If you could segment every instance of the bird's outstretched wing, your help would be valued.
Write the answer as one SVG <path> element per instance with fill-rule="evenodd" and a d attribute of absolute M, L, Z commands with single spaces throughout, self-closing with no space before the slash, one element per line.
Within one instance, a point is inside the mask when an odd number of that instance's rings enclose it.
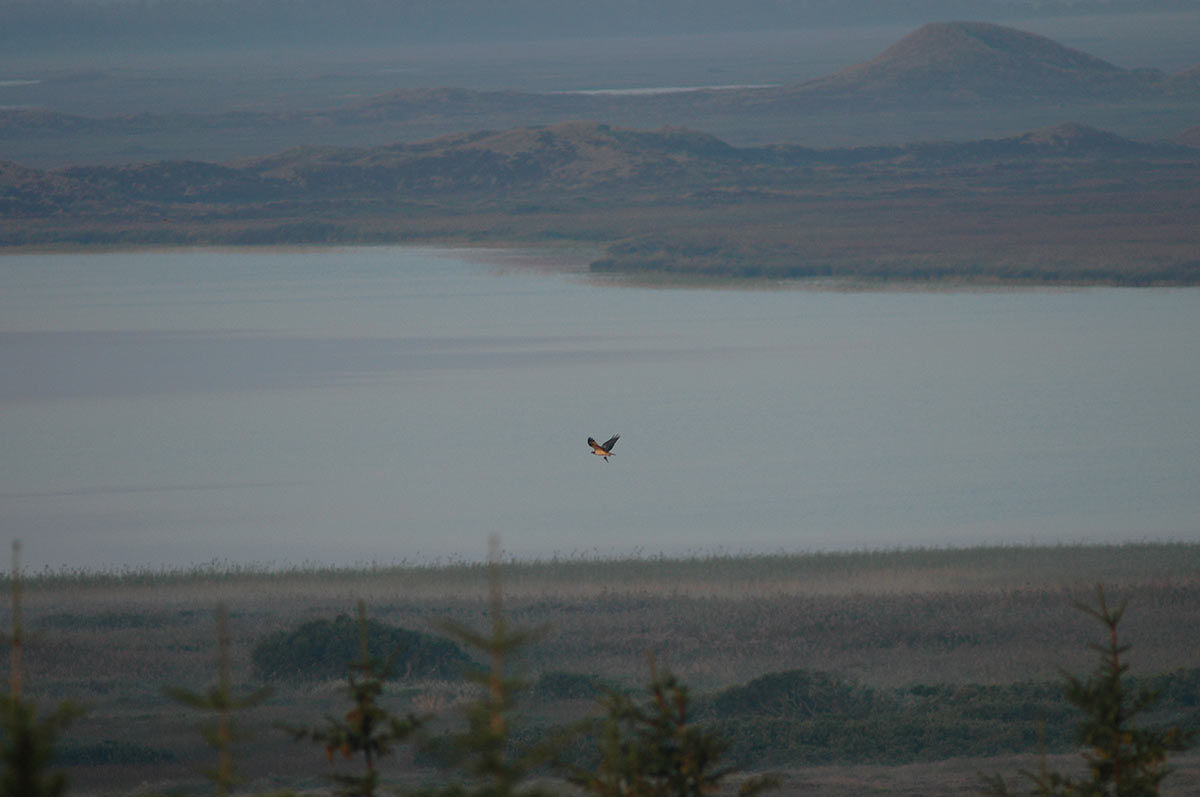
<path fill-rule="evenodd" d="M 602 448 L 607 451 L 611 451 L 620 437 L 620 435 L 618 434 L 610 438 L 607 442 L 603 444 Z"/>
<path fill-rule="evenodd" d="M 588 445 L 595 449 L 600 448 L 599 444 L 590 436 L 587 440 Z"/>

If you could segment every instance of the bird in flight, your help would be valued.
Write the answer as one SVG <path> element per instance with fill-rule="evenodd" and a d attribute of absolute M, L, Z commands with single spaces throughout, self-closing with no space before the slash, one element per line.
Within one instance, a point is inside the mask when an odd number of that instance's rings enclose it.
<path fill-rule="evenodd" d="M 618 433 L 612 437 L 606 442 L 602 444 L 597 443 L 593 438 L 589 437 L 587 441 L 589 446 L 591 446 L 593 454 L 603 457 L 607 462 L 613 448 L 620 437 Z"/>

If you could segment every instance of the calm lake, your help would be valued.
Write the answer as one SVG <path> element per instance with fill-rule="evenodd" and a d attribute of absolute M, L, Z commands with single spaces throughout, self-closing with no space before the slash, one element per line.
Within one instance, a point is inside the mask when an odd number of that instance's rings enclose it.
<path fill-rule="evenodd" d="M 29 567 L 185 566 L 214 560 L 275 565 L 481 559 L 491 532 L 516 556 L 818 550 L 1070 541 L 1200 540 L 1200 289 L 1149 290 L 862 292 L 637 287 L 592 281 L 563 255 L 394 247 L 283 251 L 198 251 L 0 256 L 0 526 L 22 540 Z M 622 434 L 610 463 L 590 454 L 585 440 Z"/>

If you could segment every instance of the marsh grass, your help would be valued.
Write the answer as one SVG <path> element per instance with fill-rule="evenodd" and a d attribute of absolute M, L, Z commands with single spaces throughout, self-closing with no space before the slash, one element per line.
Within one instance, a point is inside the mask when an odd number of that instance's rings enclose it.
<path fill-rule="evenodd" d="M 632 589 L 655 594 L 701 591 L 705 594 L 793 593 L 922 592 L 993 586 L 1011 588 L 1016 583 L 1050 584 L 1140 581 L 1155 574 L 1174 575 L 1200 563 L 1200 546 L 1193 543 L 1168 543 L 1024 545 L 932 548 L 921 547 L 851 551 L 759 554 L 725 550 L 698 550 L 675 558 L 641 551 L 631 556 L 608 556 L 593 550 L 575 550 L 540 559 L 504 559 L 506 597 L 534 594 L 584 595 Z M 123 588 L 131 591 L 168 587 L 176 602 L 189 602 L 188 588 L 202 592 L 222 587 L 239 591 L 269 583 L 273 593 L 310 595 L 318 585 L 322 591 L 349 594 L 367 590 L 395 598 L 399 578 L 407 596 L 415 599 L 457 593 L 483 600 L 487 594 L 487 562 L 452 558 L 417 562 L 367 563 L 346 567 L 309 564 L 239 563 L 217 560 L 187 568 L 128 568 L 110 571 L 79 568 L 46 569 L 24 577 L 28 594 L 68 587 L 78 590 Z M 8 576 L 0 576 L 0 586 L 8 588 Z"/>

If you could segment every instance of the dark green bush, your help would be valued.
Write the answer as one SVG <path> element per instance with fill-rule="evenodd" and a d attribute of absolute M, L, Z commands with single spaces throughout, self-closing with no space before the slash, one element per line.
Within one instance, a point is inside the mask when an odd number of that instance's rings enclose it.
<path fill-rule="evenodd" d="M 875 701 L 873 691 L 845 681 L 830 673 L 804 670 L 793 670 L 764 675 L 743 685 L 729 688 L 712 697 L 704 706 L 706 716 L 727 717 L 748 716 L 798 718 L 832 714 L 858 716 L 870 711 Z"/>
<path fill-rule="evenodd" d="M 603 797 L 690 797 L 718 792 L 724 782 L 739 769 L 727 762 L 728 741 L 710 726 L 694 722 L 690 715 L 690 694 L 688 688 L 669 672 L 658 672 L 651 661 L 651 675 L 645 699 L 620 692 L 611 692 L 601 700 L 606 715 L 598 730 L 599 763 L 584 768 L 568 767 L 568 780 L 585 792 Z M 776 787 L 779 779 L 773 775 L 760 775 L 743 782 L 739 795 L 754 795 Z"/>
<path fill-rule="evenodd" d="M 344 675 L 348 663 L 359 659 L 360 630 L 357 622 L 343 613 L 333 620 L 317 620 L 304 623 L 294 630 L 275 633 L 264 637 L 252 650 L 252 660 L 257 676 L 264 679 L 318 680 L 339 678 Z M 394 627 L 375 620 L 366 620 L 370 657 L 391 662 L 392 678 L 429 677 L 457 678 L 471 661 L 458 645 L 448 639 L 423 632 Z"/>
<path fill-rule="evenodd" d="M 361 599 L 357 604 L 360 659 L 347 664 L 345 695 L 351 700 L 351 708 L 341 718 L 328 713 L 323 723 L 317 726 L 285 726 L 285 730 L 296 740 L 309 740 L 324 747 L 326 757 L 331 763 L 335 753 L 339 751 L 346 760 L 362 756 L 364 768 L 361 773 L 332 772 L 327 776 L 335 786 L 333 794 L 348 797 L 373 797 L 380 786 L 379 760 L 390 756 L 397 744 L 407 742 L 426 720 L 410 714 L 406 718 L 394 715 L 380 704 L 387 672 L 385 662 L 370 657 L 365 604 Z"/>

